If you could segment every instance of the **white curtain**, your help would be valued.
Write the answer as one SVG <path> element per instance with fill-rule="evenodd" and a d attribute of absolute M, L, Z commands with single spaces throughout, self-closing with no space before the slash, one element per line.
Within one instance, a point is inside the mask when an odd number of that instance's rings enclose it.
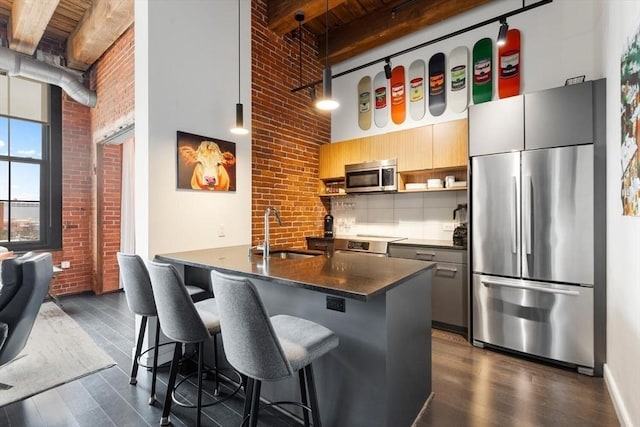
<path fill-rule="evenodd" d="M 125 253 L 135 254 L 135 233 L 134 224 L 135 220 L 134 216 L 135 206 L 134 181 L 135 173 L 135 141 L 132 137 L 122 144 L 122 169 L 121 192 L 121 240 L 120 250 Z M 122 288 L 122 281 L 119 286 Z"/>

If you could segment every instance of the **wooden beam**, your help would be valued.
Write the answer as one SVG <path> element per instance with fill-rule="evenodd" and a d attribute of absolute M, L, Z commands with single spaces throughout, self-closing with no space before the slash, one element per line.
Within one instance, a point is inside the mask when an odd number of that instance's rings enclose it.
<path fill-rule="evenodd" d="M 8 34 L 9 48 L 28 55 L 32 55 L 41 39 L 48 24 L 60 0 L 14 0 L 11 9 L 11 14 L 8 27 Z"/>
<path fill-rule="evenodd" d="M 406 35 L 422 29 L 428 26 L 462 13 L 493 0 L 433 0 L 431 1 L 418 1 L 410 4 L 393 14 L 391 5 L 386 6 L 375 12 L 365 15 L 338 28 L 331 30 L 329 37 L 329 63 L 334 64 L 342 61 Z M 320 57 L 324 57 L 324 36 L 319 36 Z"/>
<path fill-rule="evenodd" d="M 268 9 L 267 13 L 268 19 L 268 28 L 280 36 L 288 33 L 298 27 L 298 23 L 295 19 L 295 13 L 301 11 L 305 14 L 305 23 L 326 13 L 326 0 L 270 0 L 268 3 Z M 333 9 L 348 0 L 329 0 L 329 9 Z"/>
<path fill-rule="evenodd" d="M 95 0 L 86 12 L 77 27 L 71 34 L 67 42 L 67 59 L 69 67 L 85 71 L 123 34 L 125 30 L 131 26 L 134 20 L 134 0 Z"/>

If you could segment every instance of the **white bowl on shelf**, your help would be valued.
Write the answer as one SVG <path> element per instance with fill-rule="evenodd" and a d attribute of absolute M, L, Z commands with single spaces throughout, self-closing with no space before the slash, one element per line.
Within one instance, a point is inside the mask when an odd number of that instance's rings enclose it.
<path fill-rule="evenodd" d="M 428 179 L 427 182 L 427 187 L 430 188 L 441 188 L 443 187 L 443 183 L 442 179 Z"/>
<path fill-rule="evenodd" d="M 406 183 L 405 185 L 405 189 L 408 190 L 415 190 L 426 189 L 427 187 L 427 183 Z"/>

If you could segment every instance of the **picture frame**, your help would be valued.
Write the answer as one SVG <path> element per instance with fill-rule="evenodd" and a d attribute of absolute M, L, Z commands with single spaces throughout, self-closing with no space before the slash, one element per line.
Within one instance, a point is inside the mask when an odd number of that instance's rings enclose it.
<path fill-rule="evenodd" d="M 207 191 L 236 191 L 236 144 L 231 142 L 181 131 L 177 131 L 177 188 L 186 190 Z"/>

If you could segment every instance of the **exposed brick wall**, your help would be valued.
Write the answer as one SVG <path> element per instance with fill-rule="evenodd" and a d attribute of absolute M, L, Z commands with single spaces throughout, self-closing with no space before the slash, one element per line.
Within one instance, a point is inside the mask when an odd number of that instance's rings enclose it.
<path fill-rule="evenodd" d="M 93 173 L 91 164 L 90 121 L 90 109 L 75 102 L 63 92 L 63 121 L 62 125 L 63 139 L 63 210 L 62 214 L 63 228 L 63 250 L 53 252 L 54 263 L 58 264 L 63 260 L 70 261 L 71 267 L 58 275 L 52 284 L 52 294 L 76 293 L 92 289 L 93 282 L 92 269 L 91 237 L 92 233 L 91 221 L 92 211 L 91 202 Z"/>
<path fill-rule="evenodd" d="M 267 206 L 273 205 L 280 211 L 284 226 L 273 225 L 270 230 L 271 244 L 284 246 L 306 247 L 305 235 L 319 235 L 322 231 L 323 217 L 327 211 L 323 203 L 317 195 L 319 145 L 330 141 L 330 113 L 320 113 L 312 107 L 309 92 L 305 90 L 292 94 L 291 89 L 300 85 L 299 48 L 299 39 L 290 35 L 279 37 L 267 28 L 266 0 L 252 1 L 252 122 L 252 244 L 263 241 L 264 213 Z M 322 65 L 317 58 L 316 39 L 310 34 L 303 31 L 303 64 L 302 81 L 306 83 L 321 78 Z"/>

